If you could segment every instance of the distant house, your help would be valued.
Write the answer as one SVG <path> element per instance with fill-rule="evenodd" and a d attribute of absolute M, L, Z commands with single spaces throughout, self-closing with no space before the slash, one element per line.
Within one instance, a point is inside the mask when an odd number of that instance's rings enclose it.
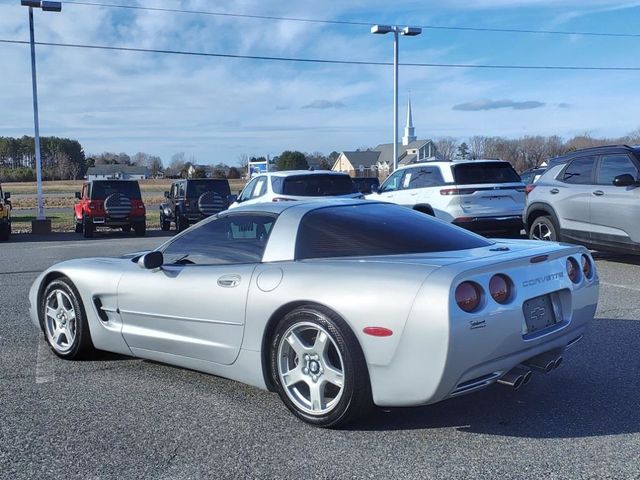
<path fill-rule="evenodd" d="M 373 150 L 365 151 L 343 151 L 336 160 L 331 170 L 345 172 L 353 176 L 371 176 L 386 177 L 393 169 L 393 143 L 387 143 L 376 146 Z M 410 99 L 408 103 L 406 127 L 402 139 L 402 143 L 398 143 L 398 165 L 403 166 L 418 162 L 422 162 L 439 159 L 434 141 L 427 139 L 419 141 L 415 135 L 412 119 Z"/>
<path fill-rule="evenodd" d="M 203 170 L 205 173 L 205 178 L 210 178 L 212 177 L 214 172 L 214 168 L 210 165 L 189 165 L 187 172 L 188 178 L 192 178 L 197 170 Z"/>
<path fill-rule="evenodd" d="M 88 168 L 86 176 L 87 180 L 108 180 L 112 179 L 133 180 L 140 180 L 150 178 L 150 172 L 146 167 L 122 165 L 120 164 L 110 164 L 106 165 L 100 165 Z"/>

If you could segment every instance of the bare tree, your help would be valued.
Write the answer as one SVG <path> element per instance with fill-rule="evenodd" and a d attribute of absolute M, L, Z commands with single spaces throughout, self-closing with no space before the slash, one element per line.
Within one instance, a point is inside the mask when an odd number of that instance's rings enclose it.
<path fill-rule="evenodd" d="M 142 152 L 138 152 L 131 158 L 131 162 L 133 165 L 140 166 L 144 166 L 148 165 L 148 163 L 150 155 L 146 153 Z"/>
<path fill-rule="evenodd" d="M 70 170 L 71 164 L 70 158 L 65 152 L 59 151 L 54 154 L 53 159 L 57 167 L 59 179 L 62 180 L 67 179 L 70 174 Z"/>
<path fill-rule="evenodd" d="M 179 152 L 172 155 L 170 163 L 170 168 L 176 172 L 180 172 L 182 170 L 186 163 L 186 157 L 184 152 Z"/>
<path fill-rule="evenodd" d="M 469 158 L 474 160 L 477 159 L 481 159 L 487 157 L 485 152 L 487 144 L 487 137 L 483 136 L 474 136 L 469 139 L 468 144 L 470 148 Z"/>
<path fill-rule="evenodd" d="M 145 166 L 150 170 L 151 175 L 155 178 L 163 167 L 162 161 L 160 157 L 156 156 L 149 155 L 146 160 Z"/>
<path fill-rule="evenodd" d="M 442 137 L 435 142 L 436 149 L 443 160 L 447 161 L 451 161 L 455 157 L 458 146 L 458 141 L 453 137 Z"/>

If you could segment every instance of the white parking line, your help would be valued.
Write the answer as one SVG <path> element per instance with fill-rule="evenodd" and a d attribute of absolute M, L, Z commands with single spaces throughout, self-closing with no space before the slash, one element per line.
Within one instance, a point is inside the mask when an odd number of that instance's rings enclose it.
<path fill-rule="evenodd" d="M 55 380 L 55 375 L 52 368 L 51 363 L 46 361 L 47 356 L 50 355 L 48 346 L 42 336 L 38 334 L 38 341 L 36 363 L 36 367 L 35 380 L 36 384 L 39 384 L 51 382 Z"/>
<path fill-rule="evenodd" d="M 615 284 L 607 282 L 602 282 L 601 280 L 600 284 L 606 286 L 608 286 L 616 288 L 620 288 L 629 290 L 636 291 L 640 292 L 640 288 L 636 288 L 627 286 L 625 285 Z"/>

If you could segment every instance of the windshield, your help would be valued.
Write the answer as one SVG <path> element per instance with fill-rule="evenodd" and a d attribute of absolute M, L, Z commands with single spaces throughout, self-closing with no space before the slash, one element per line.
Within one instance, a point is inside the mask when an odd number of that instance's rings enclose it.
<path fill-rule="evenodd" d="M 463 229 L 437 220 L 430 216 L 404 207 L 390 204 L 370 203 L 356 205 L 324 208 L 311 211 L 304 216 L 299 227 L 296 244 L 296 259 L 336 257 L 391 255 L 461 250 L 493 245 L 490 241 Z"/>
<path fill-rule="evenodd" d="M 311 174 L 309 175 L 298 175 L 286 177 L 272 177 L 272 184 L 273 190 L 276 194 L 296 196 L 334 196 L 351 194 L 353 191 L 353 184 L 351 179 L 348 175 L 320 174 Z"/>
<path fill-rule="evenodd" d="M 477 164 L 471 163 L 467 163 L 453 166 L 454 179 L 454 183 L 465 185 L 469 184 L 520 183 L 520 178 L 508 162 L 478 162 Z"/>
<path fill-rule="evenodd" d="M 114 193 L 119 193 L 131 199 L 141 199 L 140 187 L 136 181 L 129 181 L 94 181 L 91 188 L 91 199 L 104 199 Z"/>
<path fill-rule="evenodd" d="M 224 197 L 230 195 L 230 190 L 228 181 L 224 178 L 219 180 L 190 180 L 187 184 L 187 191 L 186 193 L 187 197 L 200 197 L 203 193 L 210 192 L 214 192 Z"/>

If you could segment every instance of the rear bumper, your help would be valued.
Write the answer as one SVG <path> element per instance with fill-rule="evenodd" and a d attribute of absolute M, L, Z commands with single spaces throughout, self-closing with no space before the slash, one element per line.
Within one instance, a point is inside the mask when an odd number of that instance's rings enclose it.
<path fill-rule="evenodd" d="M 473 217 L 460 217 L 453 220 L 452 223 L 463 228 L 476 232 L 490 233 L 497 232 L 503 232 L 519 230 L 525 227 L 521 216 L 517 215 L 512 215 L 510 216 Z"/>
<path fill-rule="evenodd" d="M 108 216 L 97 216 L 93 217 L 85 216 L 85 219 L 90 222 L 95 226 L 117 227 L 142 224 L 146 223 L 146 216 L 134 216 L 123 218 L 112 218 Z"/>

